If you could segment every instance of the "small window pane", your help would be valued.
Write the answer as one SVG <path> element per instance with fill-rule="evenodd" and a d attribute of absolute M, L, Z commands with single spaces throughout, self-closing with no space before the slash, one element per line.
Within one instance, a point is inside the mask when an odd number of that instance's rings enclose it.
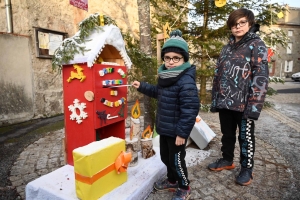
<path fill-rule="evenodd" d="M 283 71 L 288 72 L 292 72 L 293 68 L 293 61 L 292 60 L 290 61 L 285 61 L 285 70 Z"/>
<path fill-rule="evenodd" d="M 291 54 L 292 52 L 292 43 L 288 43 L 287 50 L 287 54 Z"/>
<path fill-rule="evenodd" d="M 293 36 L 293 31 L 291 30 L 288 31 L 288 36 Z"/>

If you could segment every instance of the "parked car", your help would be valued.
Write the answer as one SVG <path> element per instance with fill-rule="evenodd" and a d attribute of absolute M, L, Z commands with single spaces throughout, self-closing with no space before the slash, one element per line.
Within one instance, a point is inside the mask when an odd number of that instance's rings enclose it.
<path fill-rule="evenodd" d="M 292 75 L 291 79 L 295 81 L 300 81 L 300 72 L 299 72 L 292 74 Z"/>

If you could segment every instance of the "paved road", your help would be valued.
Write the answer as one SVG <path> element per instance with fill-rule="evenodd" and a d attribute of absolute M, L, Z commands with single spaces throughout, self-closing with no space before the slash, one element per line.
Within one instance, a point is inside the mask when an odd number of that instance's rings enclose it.
<path fill-rule="evenodd" d="M 256 123 L 256 146 L 254 176 L 254 180 L 252 184 L 246 187 L 242 187 L 234 183 L 234 179 L 239 172 L 239 168 L 230 171 L 212 172 L 207 169 L 207 165 L 215 159 L 220 157 L 220 139 L 221 137 L 217 115 L 210 113 L 202 113 L 202 117 L 208 122 L 212 129 L 217 133 L 217 137 L 210 143 L 208 148 L 212 155 L 197 166 L 188 169 L 191 181 L 192 195 L 191 199 L 203 199 L 207 200 L 220 199 L 295 199 L 300 200 L 300 110 L 300 82 L 295 82 L 288 80 L 284 85 L 271 83 L 271 87 L 277 90 L 279 94 L 267 99 L 275 104 L 274 108 L 270 109 L 264 109 L 259 120 Z M 170 199 L 173 194 L 169 192 L 156 192 L 149 196 L 148 200 L 163 199 Z M 235 164 L 239 167 L 239 162 L 238 157 L 239 153 L 237 143 L 235 154 Z"/>
<path fill-rule="evenodd" d="M 242 187 L 234 183 L 234 180 L 239 171 L 238 158 L 238 145 L 235 152 L 236 157 L 234 161 L 237 166 L 234 170 L 218 172 L 212 172 L 207 169 L 206 165 L 220 156 L 220 140 L 221 136 L 217 114 L 209 113 L 200 113 L 202 117 L 211 127 L 217 135 L 205 150 L 211 153 L 210 157 L 206 159 L 198 165 L 188 168 L 192 191 L 192 195 L 191 199 L 203 199 L 207 200 L 220 199 L 300 199 L 300 185 L 299 181 L 300 167 L 300 134 L 299 130 L 300 124 L 300 92 L 286 93 L 280 93 L 270 100 L 275 103 L 274 109 L 264 109 L 261 115 L 260 120 L 256 122 L 256 127 L 257 145 L 255 159 L 254 180 L 252 184 L 246 187 Z M 0 174 L 0 199 L 23 199 L 25 195 L 24 190 L 27 183 L 35 179 L 60 167 L 64 164 L 64 159 L 61 146 L 61 139 L 64 134 L 64 129 L 56 131 L 45 133 L 40 139 L 34 138 L 21 144 L 21 150 L 10 153 L 8 148 L 13 147 L 17 149 L 16 145 L 5 144 L 0 146 L 0 152 L 3 158 L 13 163 L 3 166 L 0 170 L 8 174 Z M 152 192 L 147 200 L 164 200 L 171 199 L 172 192 Z M 276 89 L 283 90 L 293 88 L 297 91 L 300 85 L 300 82 L 288 82 L 283 85 L 271 85 Z M 10 160 L 4 155 L 15 158 Z M 7 179 L 3 179 L 6 175 Z"/>

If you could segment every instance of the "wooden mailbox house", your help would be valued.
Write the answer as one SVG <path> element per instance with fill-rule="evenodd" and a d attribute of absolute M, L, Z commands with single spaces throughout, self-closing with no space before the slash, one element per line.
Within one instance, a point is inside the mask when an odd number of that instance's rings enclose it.
<path fill-rule="evenodd" d="M 119 28 L 113 25 L 104 25 L 101 30 L 94 30 L 86 40 L 85 47 L 90 50 L 82 54 L 76 54 L 73 60 L 69 61 L 69 63 L 63 66 L 63 87 L 65 126 L 65 146 L 67 163 L 73 165 L 72 151 L 76 148 L 86 145 L 94 141 L 103 139 L 112 136 L 125 139 L 125 120 L 127 116 L 127 87 L 122 85 L 127 85 L 127 69 L 131 67 L 131 62 L 126 52 L 124 42 Z"/>

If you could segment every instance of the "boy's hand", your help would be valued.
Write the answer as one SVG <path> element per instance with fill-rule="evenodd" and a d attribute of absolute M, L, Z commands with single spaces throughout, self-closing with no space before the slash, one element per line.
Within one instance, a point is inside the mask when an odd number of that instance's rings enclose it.
<path fill-rule="evenodd" d="M 179 136 L 176 137 L 176 143 L 175 141 L 176 146 L 184 145 L 185 143 L 185 138 L 183 138 Z"/>
<path fill-rule="evenodd" d="M 140 85 L 140 82 L 138 81 L 134 81 L 132 84 L 132 86 L 138 89 Z"/>

